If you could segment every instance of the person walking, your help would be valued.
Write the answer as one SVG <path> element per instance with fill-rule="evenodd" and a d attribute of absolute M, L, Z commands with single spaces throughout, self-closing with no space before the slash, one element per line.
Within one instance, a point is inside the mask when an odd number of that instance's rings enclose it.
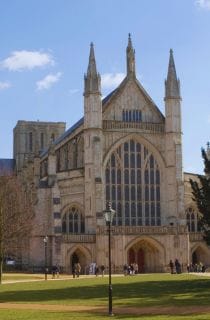
<path fill-rule="evenodd" d="M 172 275 L 174 272 L 174 264 L 172 260 L 170 260 L 169 265 L 171 273 Z"/>
<path fill-rule="evenodd" d="M 105 270 L 105 266 L 103 265 L 102 264 L 100 268 L 101 270 L 102 277 L 104 277 Z"/>
<path fill-rule="evenodd" d="M 81 271 L 81 267 L 79 262 L 77 263 L 76 264 L 76 276 L 79 277 Z"/>

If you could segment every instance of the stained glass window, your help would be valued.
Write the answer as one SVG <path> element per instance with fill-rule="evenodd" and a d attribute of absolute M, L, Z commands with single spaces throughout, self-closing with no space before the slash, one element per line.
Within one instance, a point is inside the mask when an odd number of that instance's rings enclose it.
<path fill-rule="evenodd" d="M 112 202 L 113 208 L 116 207 L 116 214 L 114 220 L 114 225 L 128 225 L 132 226 L 143 225 L 161 225 L 160 184 L 160 172 L 158 164 L 153 154 L 143 145 L 133 139 L 126 142 L 115 150 L 113 151 L 107 164 L 105 170 L 106 195 L 106 200 Z M 124 115 L 126 118 L 126 111 L 124 111 Z M 129 119 L 129 113 L 127 115 Z"/>

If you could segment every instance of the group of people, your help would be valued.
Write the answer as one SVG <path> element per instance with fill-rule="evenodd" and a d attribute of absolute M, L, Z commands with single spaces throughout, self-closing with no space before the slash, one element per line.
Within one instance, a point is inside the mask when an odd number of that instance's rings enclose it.
<path fill-rule="evenodd" d="M 204 266 L 202 262 L 198 262 L 200 263 L 195 263 L 187 264 L 187 272 L 205 272 L 206 269 L 205 264 Z M 175 261 L 170 260 L 169 265 L 171 274 L 180 274 L 182 271 L 181 265 L 178 259 L 175 259 Z"/>
<path fill-rule="evenodd" d="M 174 273 L 179 274 L 182 272 L 181 268 L 181 264 L 178 259 L 175 259 L 174 263 L 172 260 L 170 260 L 169 265 L 171 274 L 176 274 Z"/>
<path fill-rule="evenodd" d="M 105 271 L 105 267 L 106 266 L 102 265 L 100 267 L 96 265 L 95 268 L 95 274 L 97 277 L 100 273 L 100 271 L 103 278 Z"/>
<path fill-rule="evenodd" d="M 201 262 L 197 263 L 192 263 L 187 265 L 187 270 L 188 274 L 190 272 L 200 272 L 204 273 L 206 269 L 205 265 Z"/>
<path fill-rule="evenodd" d="M 125 276 L 128 275 L 134 275 L 138 273 L 138 264 L 134 262 L 135 263 L 131 263 L 130 265 L 125 264 L 123 267 L 123 271 Z"/>

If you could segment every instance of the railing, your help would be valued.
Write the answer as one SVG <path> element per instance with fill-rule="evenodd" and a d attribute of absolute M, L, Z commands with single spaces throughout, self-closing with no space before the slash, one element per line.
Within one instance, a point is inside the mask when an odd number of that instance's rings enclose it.
<path fill-rule="evenodd" d="M 66 235 L 62 235 L 62 238 L 63 242 L 80 243 L 95 243 L 96 241 L 96 235 L 94 234 L 64 234 Z"/>
<path fill-rule="evenodd" d="M 200 233 L 189 233 L 190 242 L 191 241 L 202 241 L 203 239 L 203 234 L 199 232 Z"/>
<path fill-rule="evenodd" d="M 113 226 L 111 227 L 111 231 L 112 235 L 129 235 L 152 234 L 178 234 L 187 232 L 186 227 L 184 226 L 173 227 L 169 226 Z M 97 234 L 107 234 L 107 227 L 105 226 L 98 226 L 97 230 Z"/>
<path fill-rule="evenodd" d="M 154 133 L 163 133 L 164 131 L 164 124 L 158 123 L 137 122 L 128 122 L 109 120 L 103 120 L 103 129 L 113 130 L 114 129 L 138 129 L 142 131 L 148 131 Z"/>

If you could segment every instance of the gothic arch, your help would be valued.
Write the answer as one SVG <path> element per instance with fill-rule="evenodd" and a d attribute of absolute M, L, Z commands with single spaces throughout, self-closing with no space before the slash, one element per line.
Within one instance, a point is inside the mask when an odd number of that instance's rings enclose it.
<path fill-rule="evenodd" d="M 73 257 L 76 255 L 78 259 L 77 263 L 78 262 L 79 262 L 81 266 L 81 273 L 83 274 L 87 273 L 87 267 L 90 265 L 92 257 L 91 253 L 89 249 L 81 245 L 74 245 L 72 248 L 68 249 L 66 255 L 65 260 L 65 265 L 68 271 L 69 269 L 70 273 L 72 273 L 72 269 Z"/>
<path fill-rule="evenodd" d="M 67 204 L 64 206 L 63 207 L 61 210 L 61 216 L 63 216 L 63 215 L 67 209 L 73 206 L 76 206 L 83 214 L 84 210 L 84 206 L 80 203 L 76 201 L 72 201 L 74 202 L 71 202 Z"/>
<path fill-rule="evenodd" d="M 67 205 L 63 208 L 61 212 L 62 228 L 62 233 L 66 234 L 73 233 L 84 233 L 85 231 L 85 219 L 83 207 L 78 203 L 76 202 L 72 202 L 72 203 Z"/>
<path fill-rule="evenodd" d="M 134 239 L 133 239 L 125 246 L 125 250 L 127 250 L 137 243 L 141 241 L 146 241 L 150 243 L 151 243 L 152 246 L 156 247 L 158 251 L 160 251 L 163 255 L 165 258 L 165 249 L 163 245 L 157 240 L 152 237 L 146 236 L 139 236 Z"/>
<path fill-rule="evenodd" d="M 106 201 L 112 203 L 112 208 L 117 211 L 113 221 L 113 225 L 122 225 L 137 226 L 141 225 L 152 226 L 160 226 L 162 217 L 164 199 L 165 195 L 164 189 L 165 187 L 164 180 L 164 163 L 160 154 L 154 147 L 153 145 L 143 138 L 133 134 L 125 137 L 117 141 L 111 148 L 104 159 L 104 179 L 105 183 L 104 192 Z"/>
<path fill-rule="evenodd" d="M 164 158 L 162 157 L 160 153 L 157 149 L 150 141 L 143 137 L 136 134 L 129 134 L 119 139 L 112 144 L 105 155 L 103 161 L 103 169 L 105 169 L 107 162 L 109 159 L 114 150 L 116 149 L 125 142 L 132 139 L 138 142 L 143 145 L 153 154 L 157 161 L 159 165 L 161 170 L 161 174 L 164 174 L 164 169 L 166 165 L 165 162 Z"/>
<path fill-rule="evenodd" d="M 160 272 L 164 271 L 165 261 L 165 249 L 161 243 L 154 239 L 150 237 L 144 236 L 140 237 L 138 237 L 129 242 L 126 246 L 125 249 L 127 255 L 127 259 L 129 264 L 133 263 L 137 263 L 138 264 L 138 268 L 140 273 L 147 272 Z M 131 261 L 134 260 L 136 261 Z"/>
<path fill-rule="evenodd" d="M 191 249 L 191 262 L 197 263 L 201 262 L 205 265 L 209 264 L 209 260 L 208 258 L 209 254 L 209 250 L 206 244 L 202 243 L 201 243 L 194 245 Z M 196 261 L 193 261 L 194 260 Z"/>

